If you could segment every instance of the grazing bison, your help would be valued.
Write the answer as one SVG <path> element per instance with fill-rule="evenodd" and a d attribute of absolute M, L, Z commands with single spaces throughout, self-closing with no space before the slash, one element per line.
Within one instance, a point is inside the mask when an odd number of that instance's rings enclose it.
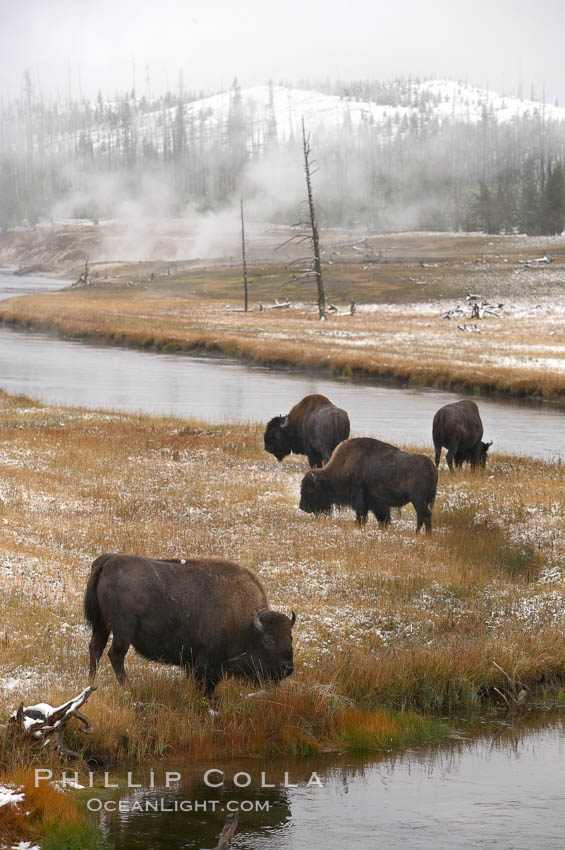
<path fill-rule="evenodd" d="M 335 406 L 325 396 L 314 394 L 307 396 L 294 406 L 287 416 L 276 416 L 268 422 L 264 437 L 264 448 L 280 461 L 290 453 L 306 454 L 311 467 L 321 466 L 328 461 L 335 447 L 350 436 L 350 424 L 347 412 Z"/>
<path fill-rule="evenodd" d="M 158 560 L 123 554 L 104 554 L 93 562 L 84 600 L 85 615 L 92 628 L 90 647 L 90 677 L 94 678 L 99 660 L 112 631 L 113 640 L 108 654 L 118 680 L 122 685 L 126 678 L 123 660 L 131 644 L 144 658 L 181 666 L 188 673 L 192 671 L 211 702 L 216 685 L 225 674 L 258 680 L 279 681 L 293 672 L 292 627 L 296 619 L 269 609 L 266 594 L 259 580 L 252 571 L 235 563 L 221 560 Z"/>
<path fill-rule="evenodd" d="M 387 525 L 391 522 L 390 508 L 412 503 L 417 513 L 417 533 L 424 523 L 427 533 L 431 533 L 432 523 L 431 509 L 435 500 L 437 484 L 437 470 L 431 460 L 424 455 L 408 453 L 388 444 L 372 438 L 352 438 L 342 443 L 337 447 L 328 463 L 321 469 L 310 470 L 302 479 L 300 509 L 310 513 L 327 513 L 333 505 L 348 506 L 355 510 L 358 524 L 365 524 L 368 512 L 372 511 L 381 525 Z"/>
<path fill-rule="evenodd" d="M 466 399 L 458 402 L 445 405 L 436 412 L 433 421 L 433 439 L 435 450 L 435 466 L 439 466 L 442 448 L 447 447 L 447 461 L 450 471 L 454 472 L 453 461 L 458 468 L 465 462 L 470 463 L 472 470 L 478 466 L 485 467 L 488 449 L 492 446 L 492 441 L 488 443 L 482 442 L 483 428 L 477 405 L 471 400 Z"/>

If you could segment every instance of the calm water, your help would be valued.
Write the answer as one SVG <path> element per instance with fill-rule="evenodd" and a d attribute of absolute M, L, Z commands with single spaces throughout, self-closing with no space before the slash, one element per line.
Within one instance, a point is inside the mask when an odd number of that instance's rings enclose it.
<path fill-rule="evenodd" d="M 431 447 L 431 425 L 434 413 L 441 406 L 462 397 L 448 392 L 379 387 L 342 380 L 333 380 L 244 366 L 227 359 L 163 354 L 97 346 L 54 339 L 42 334 L 0 328 L 0 387 L 11 393 L 22 393 L 46 402 L 185 416 L 212 421 L 246 421 L 265 422 L 272 416 L 285 413 L 303 396 L 315 392 L 321 393 L 349 411 L 353 432 L 358 435 L 371 435 L 396 443 L 413 443 Z M 549 405 L 537 406 L 480 399 L 480 406 L 486 438 L 494 441 L 494 449 L 548 458 L 565 456 L 565 414 Z M 11 272 L 0 272 L 0 298 L 61 286 L 61 282 L 17 277 Z"/>
<path fill-rule="evenodd" d="M 250 760 L 229 764 L 205 765 L 201 767 L 175 765 L 182 776 L 182 783 L 167 790 L 163 787 L 163 770 L 157 771 L 156 789 L 144 788 L 127 792 L 122 786 L 115 799 L 122 798 L 123 812 L 102 813 L 102 822 L 118 850 L 215 847 L 224 822 L 228 805 L 241 807 L 239 826 L 232 844 L 234 848 L 281 850 L 366 850 L 480 848 L 531 850 L 565 847 L 565 735 L 561 720 L 544 718 L 540 727 L 531 722 L 497 737 L 493 726 L 487 738 L 454 742 L 438 749 L 408 752 L 373 762 L 333 756 L 332 760 L 307 760 L 300 763 Z M 210 766 L 225 771 L 224 788 L 207 788 L 203 774 Z M 148 771 L 133 772 L 132 782 L 148 782 Z M 323 787 L 306 787 L 315 770 Z M 233 780 L 239 771 L 238 783 L 246 783 L 248 774 L 252 781 L 248 788 L 235 788 Z M 192 805 L 193 811 L 173 811 L 183 800 Z M 147 804 L 168 809 L 166 812 L 146 812 Z M 261 788 L 261 771 L 274 789 Z M 284 771 L 290 782 L 300 787 L 284 788 Z M 221 781 L 220 773 L 213 773 L 210 780 Z M 254 812 L 257 801 L 264 809 Z M 201 810 L 194 811 L 196 801 Z"/>

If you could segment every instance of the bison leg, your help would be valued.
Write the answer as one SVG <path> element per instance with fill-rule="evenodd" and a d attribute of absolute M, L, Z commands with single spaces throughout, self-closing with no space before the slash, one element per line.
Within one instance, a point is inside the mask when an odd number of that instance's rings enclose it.
<path fill-rule="evenodd" d="M 308 461 L 311 468 L 318 468 L 324 465 L 324 462 L 321 454 L 313 449 L 308 448 L 307 453 Z"/>
<path fill-rule="evenodd" d="M 389 507 L 377 507 L 372 509 L 375 515 L 381 529 L 388 527 L 391 523 L 391 515 Z"/>
<path fill-rule="evenodd" d="M 442 444 L 440 443 L 439 445 L 435 444 L 435 463 L 437 469 L 439 466 L 441 456 L 442 448 Z"/>
<path fill-rule="evenodd" d="M 355 511 L 357 524 L 361 526 L 366 525 L 369 509 L 365 495 L 362 488 L 360 488 L 356 491 L 352 492 L 351 497 L 351 506 Z"/>
<path fill-rule="evenodd" d="M 97 624 L 93 629 L 92 636 L 89 645 L 90 666 L 89 673 L 90 680 L 93 681 L 95 677 L 99 660 L 106 646 L 110 631 L 104 624 Z"/>
<path fill-rule="evenodd" d="M 454 473 L 453 459 L 454 461 L 455 453 L 455 449 L 449 448 L 447 452 L 446 458 L 450 472 Z"/>
<path fill-rule="evenodd" d="M 417 521 L 416 534 L 418 534 L 423 524 L 424 524 L 427 535 L 431 534 L 432 528 L 432 512 L 428 505 L 418 505 L 413 503 L 417 514 Z"/>
<path fill-rule="evenodd" d="M 118 636 L 114 633 L 112 642 L 108 654 L 119 684 L 123 685 L 127 678 L 124 666 L 124 660 L 132 640 L 122 635 Z"/>
<path fill-rule="evenodd" d="M 215 689 L 218 683 L 222 678 L 221 674 L 207 667 L 196 666 L 194 669 L 194 676 L 197 682 L 209 704 L 212 710 L 216 707 Z M 187 676 L 191 672 L 187 669 Z"/>

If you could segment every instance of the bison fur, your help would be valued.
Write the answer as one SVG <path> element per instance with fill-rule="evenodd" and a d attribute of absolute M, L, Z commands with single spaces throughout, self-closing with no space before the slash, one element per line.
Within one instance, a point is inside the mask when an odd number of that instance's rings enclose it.
<path fill-rule="evenodd" d="M 438 468 L 443 446 L 447 449 L 446 459 L 451 472 L 467 461 L 473 469 L 486 467 L 487 453 L 493 441 L 486 443 L 482 441 L 483 427 L 478 408 L 474 401 L 467 399 L 448 404 L 439 409 L 434 416 L 432 429 L 435 452 L 435 463 Z"/>
<path fill-rule="evenodd" d="M 298 454 L 306 454 L 311 467 L 319 467 L 328 462 L 335 447 L 350 436 L 350 424 L 347 412 L 337 407 L 324 396 L 316 394 L 307 396 L 294 406 L 287 416 L 276 416 L 268 422 L 264 436 L 264 449 L 281 461 L 292 452 Z"/>
<path fill-rule="evenodd" d="M 131 644 L 144 658 L 183 667 L 188 674 L 192 671 L 208 698 L 212 699 L 215 687 L 224 675 L 244 677 L 252 680 L 278 682 L 293 672 L 292 628 L 296 618 L 269 609 L 266 594 L 258 578 L 251 570 L 230 561 L 191 559 L 185 560 L 157 560 L 125 554 L 104 554 L 93 562 L 84 600 L 85 615 L 92 628 L 90 647 L 90 677 L 94 678 L 98 664 L 111 632 L 113 637 L 108 654 L 118 681 L 123 684 L 126 678 L 124 659 Z"/>
<path fill-rule="evenodd" d="M 388 444 L 372 438 L 353 438 L 341 443 L 335 450 L 329 462 L 321 469 L 312 469 L 304 477 L 301 484 L 300 509 L 310 513 L 328 513 L 334 505 L 351 507 L 356 513 L 357 522 L 363 525 L 367 520 L 368 512 L 372 511 L 380 525 L 388 525 L 391 521 L 390 507 L 401 507 L 411 501 L 417 513 L 417 534 L 424 523 L 427 534 L 432 532 L 432 510 L 437 490 L 437 470 L 430 458 L 420 454 L 411 454 Z"/>

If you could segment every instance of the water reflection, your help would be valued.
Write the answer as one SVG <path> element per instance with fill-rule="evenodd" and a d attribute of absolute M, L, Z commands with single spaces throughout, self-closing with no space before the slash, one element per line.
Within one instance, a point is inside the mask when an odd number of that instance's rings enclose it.
<path fill-rule="evenodd" d="M 369 761 L 342 755 L 292 762 L 250 760 L 214 765 L 173 765 L 182 775 L 182 784 L 175 792 L 144 789 L 122 794 L 122 800 L 159 800 L 164 793 L 169 808 L 182 799 L 194 803 L 218 800 L 215 811 L 148 813 L 110 813 L 103 816 L 104 827 L 119 850 L 133 848 L 211 848 L 216 846 L 230 800 L 235 807 L 245 801 L 272 804 L 268 810 L 242 811 L 232 847 L 277 850 L 311 850 L 315 848 L 422 848 L 495 847 L 531 850 L 542 846 L 562 848 L 565 825 L 565 732 L 560 718 L 554 715 L 524 720 L 508 729 L 489 722 L 481 735 L 452 740 L 438 748 L 412 751 Z M 225 787 L 213 790 L 203 782 L 204 771 L 212 766 L 225 771 Z M 250 788 L 236 788 L 232 780 L 238 770 L 254 777 Z M 323 786 L 306 786 L 314 771 Z M 261 788 L 261 772 L 276 788 Z M 299 787 L 284 787 L 284 771 L 291 783 Z"/>

